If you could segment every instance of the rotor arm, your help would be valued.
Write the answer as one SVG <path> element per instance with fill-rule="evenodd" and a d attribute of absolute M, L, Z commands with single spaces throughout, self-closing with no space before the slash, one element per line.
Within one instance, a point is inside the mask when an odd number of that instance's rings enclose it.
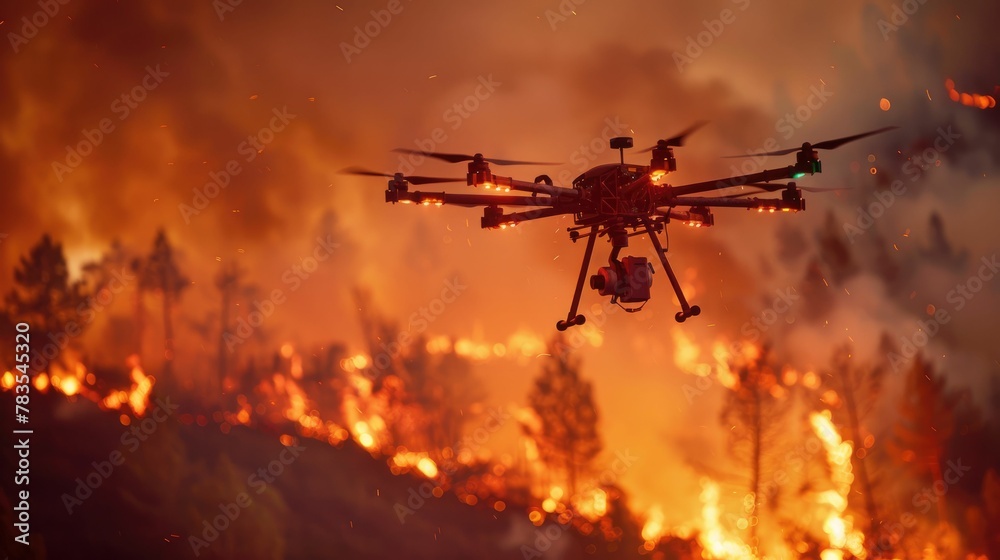
<path fill-rule="evenodd" d="M 492 176 L 493 181 L 492 185 L 500 191 L 512 190 L 554 196 L 560 196 L 566 198 L 578 198 L 580 194 L 578 190 L 564 187 L 518 180 L 508 177 Z"/>
<path fill-rule="evenodd" d="M 705 207 L 723 207 L 756 209 L 762 212 L 766 211 L 773 212 L 777 211 L 790 212 L 805 211 L 805 200 L 797 196 L 781 197 L 783 198 L 757 198 L 697 197 L 678 197 L 661 206 L 668 206 L 672 208 L 678 206 Z"/>
<path fill-rule="evenodd" d="M 484 214 L 481 220 L 481 227 L 485 229 L 504 229 L 508 227 L 514 227 L 522 222 L 560 215 L 569 214 L 573 214 L 580 211 L 576 204 L 571 206 L 551 207 L 540 207 L 536 209 L 512 213 L 510 214 L 504 214 L 502 208 L 489 206 L 484 209 Z"/>
<path fill-rule="evenodd" d="M 756 173 L 672 187 L 657 200 L 658 205 L 668 205 L 660 202 L 666 202 L 667 198 L 700 193 L 755 183 L 760 183 L 798 178 L 806 174 L 814 174 L 821 171 L 818 159 L 810 162 L 798 163 L 783 168 L 769 169 Z"/>
<path fill-rule="evenodd" d="M 468 207 L 485 206 L 523 206 L 550 207 L 554 205 L 557 199 L 550 197 L 503 195 L 494 195 L 435 192 L 423 192 L 419 191 L 407 192 L 385 190 L 386 202 L 397 202 L 439 206 L 444 204 Z"/>

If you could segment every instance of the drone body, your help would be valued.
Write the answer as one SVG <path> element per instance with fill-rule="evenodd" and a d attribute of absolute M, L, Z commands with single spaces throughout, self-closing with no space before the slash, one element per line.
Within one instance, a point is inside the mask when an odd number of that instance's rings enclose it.
<path fill-rule="evenodd" d="M 696 227 L 714 226 L 711 207 L 736 207 L 771 212 L 796 212 L 806 209 L 801 190 L 837 190 L 799 187 L 794 183 L 773 184 L 769 182 L 796 178 L 822 172 L 817 150 L 835 148 L 848 142 L 888 130 L 884 128 L 852 136 L 759 155 L 781 155 L 797 152 L 795 164 L 746 175 L 677 186 L 664 183 L 664 176 L 677 169 L 673 148 L 683 145 L 684 138 L 704 123 L 698 123 L 675 137 L 661 141 L 643 152 L 651 152 L 650 165 L 633 165 L 624 163 L 624 150 L 632 147 L 632 137 L 611 138 L 610 147 L 620 151 L 620 163 L 599 165 L 584 172 L 568 187 L 554 185 L 548 175 L 540 175 L 530 182 L 493 174 L 490 165 L 549 164 L 485 158 L 482 154 L 469 155 L 419 152 L 401 149 L 396 151 L 423 155 L 454 163 L 469 161 L 465 179 L 392 175 L 353 168 L 344 171 L 352 174 L 389 177 L 385 202 L 483 207 L 482 228 L 513 228 L 522 222 L 560 215 L 573 215 L 574 225 L 566 229 L 574 242 L 585 236 L 587 241 L 582 265 L 567 318 L 556 323 L 558 330 L 585 323 L 585 316 L 577 312 L 597 237 L 607 236 L 612 246 L 607 265 L 590 277 L 590 287 L 616 304 L 639 304 L 634 307 L 621 306 L 629 312 L 639 311 L 650 298 L 653 267 L 645 257 L 619 256 L 631 236 L 647 233 L 681 306 L 674 318 L 679 322 L 700 314 L 700 308 L 687 302 L 658 237 L 672 219 Z M 460 182 L 498 194 L 474 194 L 410 191 L 409 185 Z M 781 198 L 746 197 L 747 192 L 720 196 L 693 196 L 738 186 L 748 186 L 758 189 L 752 193 L 781 191 Z M 531 195 L 509 195 L 511 190 L 525 192 Z"/>

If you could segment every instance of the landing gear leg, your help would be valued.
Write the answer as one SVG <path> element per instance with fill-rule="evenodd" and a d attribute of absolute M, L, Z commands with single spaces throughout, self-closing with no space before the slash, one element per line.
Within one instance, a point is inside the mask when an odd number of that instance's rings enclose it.
<path fill-rule="evenodd" d="M 577 313 L 578 308 L 582 293 L 583 286 L 589 266 L 598 232 L 598 226 L 591 227 L 579 276 L 571 306 L 566 321 L 557 321 L 556 328 L 560 331 L 564 331 L 572 326 L 585 324 L 586 316 Z"/>
<path fill-rule="evenodd" d="M 649 221 L 644 219 L 643 224 L 656 251 L 678 299 L 682 310 L 675 315 L 675 320 L 679 323 L 684 322 L 688 317 L 700 315 L 701 311 L 700 307 L 696 305 L 689 306 L 676 277 L 670 266 L 666 257 L 666 251 L 662 247 L 654 229 Z"/>

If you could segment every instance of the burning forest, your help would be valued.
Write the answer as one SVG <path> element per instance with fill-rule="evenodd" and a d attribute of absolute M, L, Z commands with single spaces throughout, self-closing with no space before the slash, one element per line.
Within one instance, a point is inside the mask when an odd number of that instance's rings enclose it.
<path fill-rule="evenodd" d="M 5 432 L 0 489 L 0 551 L 8 558 L 312 558 L 1000 560 L 1000 293 L 997 220 L 997 56 L 988 46 L 997 7 L 973 0 L 945 4 L 886 1 L 778 8 L 734 0 L 659 6 L 570 2 L 429 6 L 418 3 L 264 5 L 234 1 L 80 4 L 42 0 L 2 8 L 0 26 L 11 47 L 1 57 L 0 169 L 6 171 L 0 218 L 0 398 Z M 546 164 L 483 157 L 482 153 L 558 162 Z M 699 196 L 679 211 L 685 189 Z M 726 174 L 729 184 L 696 183 Z M 787 36 L 760 36 L 778 24 Z"/>

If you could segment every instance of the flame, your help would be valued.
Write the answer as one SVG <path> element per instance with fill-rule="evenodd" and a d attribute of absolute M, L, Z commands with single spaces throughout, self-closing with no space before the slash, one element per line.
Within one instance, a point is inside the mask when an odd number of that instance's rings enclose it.
<path fill-rule="evenodd" d="M 711 360 L 707 361 L 702 360 L 702 348 L 693 342 L 682 329 L 675 328 L 672 332 L 674 340 L 674 362 L 683 371 L 694 376 L 709 378 L 714 375 L 715 379 L 719 384 L 728 389 L 735 389 L 740 381 L 738 376 L 731 368 L 729 364 L 754 361 L 759 358 L 761 351 L 756 345 L 737 343 L 728 345 L 721 341 L 717 341 L 712 344 Z"/>
<path fill-rule="evenodd" d="M 152 376 L 148 376 L 142 371 L 137 356 L 130 356 L 127 361 L 133 383 L 129 391 L 114 389 L 102 396 L 94 387 L 97 378 L 80 361 L 75 361 L 67 369 L 58 364 L 53 364 L 48 371 L 43 371 L 35 375 L 31 383 L 39 393 L 46 394 L 51 389 L 70 397 L 80 396 L 96 403 L 109 410 L 119 410 L 126 403 L 136 416 L 142 416 L 147 409 L 149 396 L 155 380 Z M 0 388 L 7 390 L 14 389 L 16 378 L 11 371 L 6 371 L 0 378 Z"/>
<path fill-rule="evenodd" d="M 154 378 L 146 375 L 139 365 L 138 358 L 133 356 L 133 366 L 131 372 L 131 377 L 133 381 L 133 386 L 128 395 L 127 401 L 136 415 L 143 415 L 148 405 L 148 398 L 154 382 Z"/>
<path fill-rule="evenodd" d="M 721 511 L 719 504 L 719 491 L 718 484 L 706 478 L 701 481 L 703 490 L 700 497 L 703 504 L 702 513 L 702 530 L 697 539 L 704 549 L 703 556 L 707 558 L 756 560 L 756 558 L 750 547 L 737 537 L 727 534 L 720 523 Z"/>
<path fill-rule="evenodd" d="M 426 452 L 420 453 L 411 452 L 402 447 L 397 450 L 397 453 L 390 458 L 388 462 L 390 469 L 393 474 L 400 474 L 411 469 L 415 469 L 429 479 L 435 479 L 439 476 L 439 471 L 436 463 L 430 458 Z"/>
<path fill-rule="evenodd" d="M 526 359 L 534 358 L 547 352 L 548 347 L 543 337 L 533 332 L 522 329 L 511 335 L 506 342 L 499 341 L 493 342 L 486 340 L 464 337 L 454 338 L 446 336 L 436 336 L 428 340 L 426 344 L 426 350 L 432 354 L 454 353 L 466 358 L 477 361 L 506 358 L 515 360 L 519 363 L 526 363 Z M 582 336 L 583 341 L 593 347 L 600 347 L 603 343 L 603 336 L 597 329 L 587 328 L 575 332 Z"/>
<path fill-rule="evenodd" d="M 854 449 L 852 442 L 843 440 L 831 420 L 832 416 L 829 410 L 810 413 L 810 422 L 814 431 L 821 441 L 826 452 L 834 488 L 820 493 L 817 497 L 818 503 L 829 507 L 829 511 L 823 525 L 823 530 L 829 540 L 829 547 L 821 552 L 821 559 L 826 560 L 841 560 L 844 556 L 844 551 L 848 551 L 858 558 L 865 559 L 864 536 L 860 531 L 853 530 L 853 517 L 842 515 L 847 508 L 850 489 L 854 479 L 851 460 Z"/>
<path fill-rule="evenodd" d="M 664 533 L 664 523 L 665 519 L 662 509 L 658 504 L 651 508 L 647 514 L 647 519 L 642 528 L 641 535 L 646 543 L 651 543 L 654 545 Z M 649 551 L 653 547 L 647 547 Z"/>
<path fill-rule="evenodd" d="M 577 494 L 571 504 L 578 513 L 590 521 L 595 521 L 605 516 L 607 512 L 608 495 L 606 491 L 600 488 L 590 488 L 585 491 Z"/>

